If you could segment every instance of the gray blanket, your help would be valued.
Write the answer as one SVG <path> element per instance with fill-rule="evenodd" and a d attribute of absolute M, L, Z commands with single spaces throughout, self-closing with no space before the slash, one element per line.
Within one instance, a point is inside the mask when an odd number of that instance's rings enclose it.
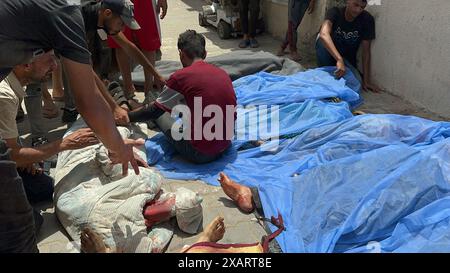
<path fill-rule="evenodd" d="M 281 58 L 264 51 L 255 52 L 247 50 L 239 50 L 217 56 L 207 58 L 206 61 L 223 69 L 228 73 L 233 81 L 239 78 L 262 71 L 275 74 L 286 75 L 290 75 L 299 72 L 304 71 L 303 67 L 299 64 L 287 58 Z M 169 78 L 174 72 L 182 68 L 180 61 L 160 61 L 155 64 L 157 69 L 165 78 Z M 134 84 L 142 86 L 144 83 L 144 75 L 142 66 L 138 66 L 134 70 L 132 77 Z"/>

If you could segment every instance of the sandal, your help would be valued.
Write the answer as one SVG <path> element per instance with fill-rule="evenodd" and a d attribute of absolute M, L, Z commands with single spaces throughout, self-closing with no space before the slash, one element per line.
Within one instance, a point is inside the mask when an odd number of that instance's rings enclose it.
<path fill-rule="evenodd" d="M 132 108 L 127 99 L 122 88 L 121 87 L 119 83 L 115 82 L 111 82 L 108 87 L 108 90 L 115 101 L 120 107 L 124 106 L 124 105 L 128 107 L 129 110 L 132 110 Z"/>

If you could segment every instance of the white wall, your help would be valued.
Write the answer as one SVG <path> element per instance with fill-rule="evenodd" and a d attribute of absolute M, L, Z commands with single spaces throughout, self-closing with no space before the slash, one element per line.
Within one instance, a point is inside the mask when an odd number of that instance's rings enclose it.
<path fill-rule="evenodd" d="M 418 105 L 425 107 L 431 111 L 446 117 L 450 117 L 450 0 L 381 0 L 381 6 L 371 6 L 367 9 L 375 17 L 377 37 L 372 47 L 373 54 L 372 67 L 372 74 L 375 81 L 388 90 Z"/>
<path fill-rule="evenodd" d="M 382 5 L 376 6 L 370 6 L 366 9 L 375 17 L 377 37 L 373 44 L 372 73 L 375 82 L 390 92 L 396 94 L 413 103 L 445 117 L 450 118 L 450 0 L 380 0 Z M 298 48 L 303 55 L 309 55 L 314 57 L 314 41 L 327 9 L 339 3 L 343 4 L 344 0 L 317 0 L 317 9 L 313 15 L 306 15 L 299 29 L 299 37 Z M 287 27 L 287 0 L 264 0 L 264 12 L 268 31 L 278 38 L 283 38 Z"/>

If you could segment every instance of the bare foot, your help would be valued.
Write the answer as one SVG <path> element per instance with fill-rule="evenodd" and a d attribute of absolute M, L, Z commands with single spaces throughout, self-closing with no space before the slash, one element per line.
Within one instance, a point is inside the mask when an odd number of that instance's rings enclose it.
<path fill-rule="evenodd" d="M 279 50 L 278 50 L 276 55 L 281 57 L 282 56 L 286 55 L 285 54 L 285 49 L 280 47 Z"/>
<path fill-rule="evenodd" d="M 226 195 L 232 199 L 243 212 L 249 213 L 253 211 L 254 209 L 253 201 L 253 197 L 250 188 L 240 185 L 235 182 L 228 177 L 225 173 L 222 172 L 218 175 L 220 176 L 218 180 L 220 183 L 222 188 Z"/>
<path fill-rule="evenodd" d="M 80 238 L 81 236 L 81 250 L 85 253 L 111 253 L 111 249 L 106 246 L 103 240 L 100 235 L 88 228 L 85 228 L 82 232 Z"/>
<path fill-rule="evenodd" d="M 298 53 L 299 52 L 294 51 L 292 52 L 291 53 L 291 58 L 292 60 L 297 62 L 301 60 L 302 59 Z"/>
<path fill-rule="evenodd" d="M 197 243 L 204 242 L 217 242 L 222 239 L 225 233 L 225 231 L 224 218 L 219 216 L 218 216 L 207 226 L 198 240 Z"/>

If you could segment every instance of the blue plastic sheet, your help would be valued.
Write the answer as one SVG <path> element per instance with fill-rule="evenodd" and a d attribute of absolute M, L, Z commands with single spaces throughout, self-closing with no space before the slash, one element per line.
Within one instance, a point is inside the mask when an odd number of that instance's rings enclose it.
<path fill-rule="evenodd" d="M 266 216 L 283 214 L 287 230 L 276 239 L 284 252 L 441 252 L 449 250 L 450 232 L 448 228 L 450 211 L 450 122 L 435 122 L 411 116 L 387 115 L 365 115 L 352 117 L 346 103 L 333 104 L 314 100 L 308 100 L 302 103 L 286 103 L 279 108 L 282 125 L 279 133 L 287 137 L 268 142 L 262 147 L 247 148 L 244 141 L 235 141 L 232 148 L 221 158 L 215 162 L 203 165 L 194 165 L 173 157 L 173 153 L 161 135 L 146 142 L 149 157 L 166 177 L 178 179 L 201 179 L 212 185 L 218 185 L 216 179 L 219 172 L 223 171 L 240 184 L 258 188 Z"/>
<path fill-rule="evenodd" d="M 336 97 L 348 102 L 354 108 L 362 103 L 359 94 L 361 87 L 360 83 L 350 71 L 342 78 L 338 80 L 334 77 L 333 73 L 336 67 L 323 67 L 314 69 L 288 76 L 280 76 L 262 72 L 236 80 L 233 84 L 239 104 L 244 106 L 249 105 L 263 105 L 286 104 L 305 101 L 307 99 L 323 99 Z"/>

